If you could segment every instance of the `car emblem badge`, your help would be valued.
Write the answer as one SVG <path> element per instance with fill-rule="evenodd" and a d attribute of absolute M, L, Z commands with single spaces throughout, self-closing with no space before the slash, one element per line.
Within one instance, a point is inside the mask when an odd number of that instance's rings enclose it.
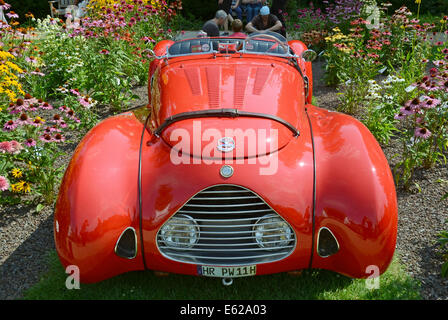
<path fill-rule="evenodd" d="M 217 149 L 222 152 L 230 152 L 234 150 L 235 148 L 235 142 L 233 138 L 229 137 L 222 137 L 224 138 L 220 138 L 218 141 Z"/>
<path fill-rule="evenodd" d="M 221 167 L 220 172 L 221 176 L 225 178 L 228 178 L 232 176 L 234 172 L 234 170 L 232 166 L 229 165 L 225 165 Z"/>

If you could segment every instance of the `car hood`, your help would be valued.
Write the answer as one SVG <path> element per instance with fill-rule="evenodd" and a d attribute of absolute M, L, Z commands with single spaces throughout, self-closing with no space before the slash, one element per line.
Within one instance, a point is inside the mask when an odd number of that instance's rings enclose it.
<path fill-rule="evenodd" d="M 220 57 L 213 59 L 208 58 L 173 62 L 155 72 L 151 92 L 151 102 L 153 106 L 152 125 L 157 127 L 170 117 L 183 113 L 215 109 L 232 109 L 248 112 L 272 115 L 287 122 L 300 132 L 299 113 L 304 104 L 303 81 L 297 71 L 282 59 Z M 171 146 L 193 155 L 205 157 L 220 158 L 224 155 L 217 149 L 223 138 L 230 138 L 236 142 L 234 158 L 247 157 L 271 153 L 285 146 L 294 136 L 283 123 L 263 118 L 231 118 L 221 117 L 209 118 L 197 117 L 199 118 L 179 121 L 168 126 L 162 133 L 162 138 Z M 247 143 L 238 142 L 245 139 Z"/>

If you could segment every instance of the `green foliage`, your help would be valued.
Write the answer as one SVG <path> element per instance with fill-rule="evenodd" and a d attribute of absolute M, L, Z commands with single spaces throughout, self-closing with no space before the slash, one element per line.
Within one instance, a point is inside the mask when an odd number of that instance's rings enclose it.
<path fill-rule="evenodd" d="M 182 14 L 185 18 L 190 19 L 195 16 L 197 19 L 202 19 L 204 22 L 214 17 L 215 14 L 218 8 L 217 0 L 208 1 L 198 0 L 183 0 L 182 5 L 183 7 Z"/>
<path fill-rule="evenodd" d="M 421 5 L 420 12 L 423 13 L 436 14 L 436 15 L 444 12 L 448 13 L 448 9 L 446 0 L 422 0 Z M 415 2 L 415 0 L 388 0 L 392 5 L 389 12 L 390 13 L 404 5 L 414 12 L 417 12 L 418 6 Z"/>
<path fill-rule="evenodd" d="M 442 276 L 447 277 L 448 277 L 448 231 L 443 231 L 439 233 L 439 235 L 438 242 L 441 253 L 444 260 L 444 264 L 442 266 L 442 271 L 441 269 Z"/>
<path fill-rule="evenodd" d="M 11 4 L 12 8 L 19 16 L 19 21 L 25 21 L 25 14 L 30 12 L 34 14 L 35 17 L 39 17 L 41 18 L 45 17 L 50 14 L 50 7 L 48 1 L 42 0 L 38 1 L 34 0 L 8 0 L 4 2 Z"/>

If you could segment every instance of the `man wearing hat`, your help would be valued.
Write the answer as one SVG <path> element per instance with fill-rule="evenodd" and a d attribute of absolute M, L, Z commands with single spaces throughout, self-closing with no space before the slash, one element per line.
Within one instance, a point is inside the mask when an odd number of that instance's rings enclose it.
<path fill-rule="evenodd" d="M 282 25 L 281 21 L 274 15 L 270 13 L 269 6 L 264 6 L 260 9 L 260 13 L 251 20 L 246 26 L 246 30 L 251 33 L 256 32 L 274 31 L 276 32 L 281 33 Z"/>

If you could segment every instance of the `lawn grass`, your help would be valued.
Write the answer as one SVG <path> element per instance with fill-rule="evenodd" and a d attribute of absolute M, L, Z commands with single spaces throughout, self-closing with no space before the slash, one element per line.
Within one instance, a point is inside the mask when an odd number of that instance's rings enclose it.
<path fill-rule="evenodd" d="M 343 299 L 421 299 L 418 291 L 419 287 L 418 283 L 407 274 L 396 257 L 386 273 L 380 277 L 380 288 L 376 290 L 369 290 L 366 286 L 366 281 L 361 279 L 352 279 L 326 270 L 305 270 L 301 276 L 292 276 L 285 273 L 236 279 L 232 285 L 227 287 L 223 286 L 220 279 L 180 275 L 172 274 L 166 277 L 156 277 L 152 271 L 142 272 L 132 272 L 95 284 L 81 284 L 79 290 L 74 289 L 68 290 L 65 285 L 67 275 L 59 261 L 56 252 L 52 251 L 49 255 L 50 270 L 39 282 L 25 293 L 24 299 L 60 299 L 64 300 L 79 299 L 84 300 L 125 299 L 138 300 L 142 299 L 175 300 L 179 299 L 194 300 L 274 300 Z"/>

